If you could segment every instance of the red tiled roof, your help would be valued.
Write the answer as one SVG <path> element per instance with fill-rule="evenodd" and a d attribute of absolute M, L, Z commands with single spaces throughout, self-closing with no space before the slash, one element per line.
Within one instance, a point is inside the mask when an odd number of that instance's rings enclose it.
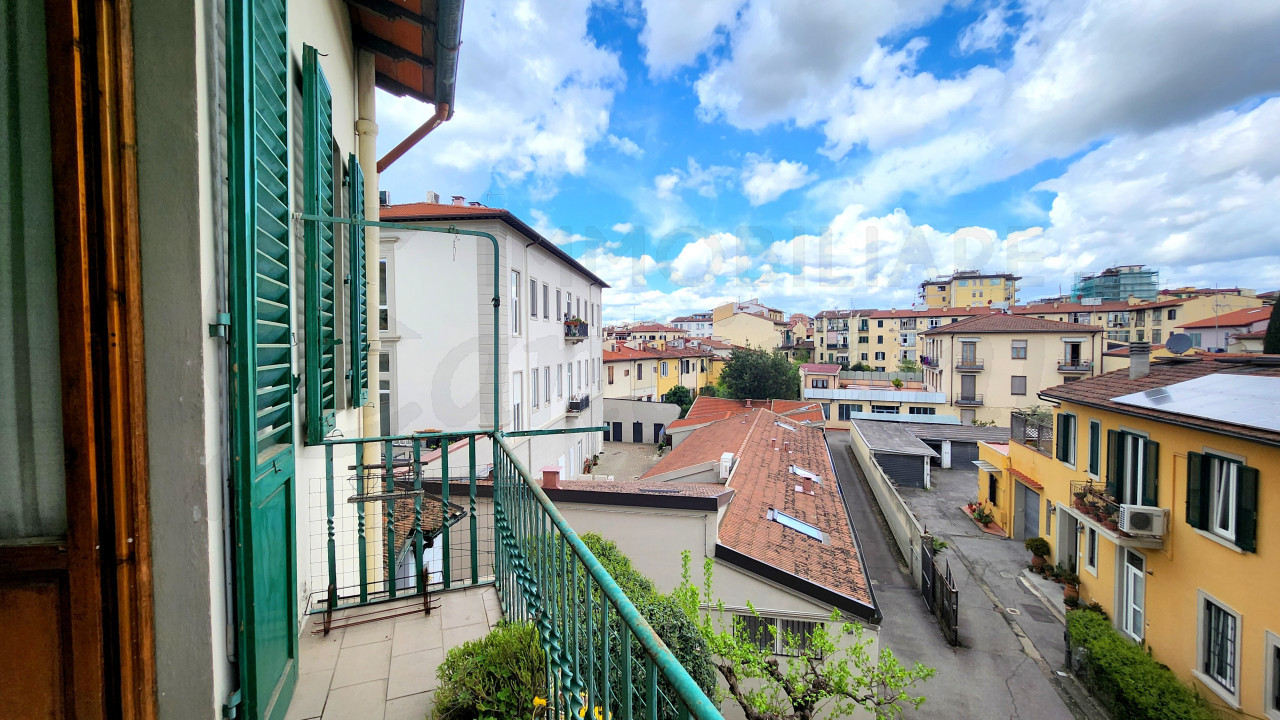
<path fill-rule="evenodd" d="M 1267 321 L 1270 317 L 1273 306 L 1266 305 L 1258 307 L 1241 309 L 1215 317 L 1208 318 L 1177 326 L 1178 328 L 1185 328 L 1244 327 L 1260 321 Z"/>
<path fill-rule="evenodd" d="M 660 356 L 655 351 L 643 350 L 638 350 L 622 346 L 617 351 L 603 350 L 603 361 L 608 362 L 632 360 L 655 359 Z"/>
<path fill-rule="evenodd" d="M 737 456 L 741 451 L 741 446 L 751 428 L 751 414 L 721 416 L 713 423 L 694 431 L 641 476 L 641 480 L 712 461 L 718 461 L 724 452 L 732 452 Z M 677 424 L 671 423 L 668 430 Z M 704 417 L 703 423 L 709 419 Z"/>
<path fill-rule="evenodd" d="M 630 327 L 631 332 L 661 332 L 684 333 L 687 331 L 660 323 L 640 323 Z"/>
<path fill-rule="evenodd" d="M 1113 398 L 1166 386 L 1216 373 L 1226 373 L 1280 378 L 1280 355 L 1206 354 L 1191 357 L 1152 361 L 1148 375 L 1135 379 L 1130 378 L 1128 369 L 1114 371 L 1045 389 L 1039 393 L 1042 397 L 1106 409 L 1128 415 L 1178 423 L 1211 432 L 1220 433 L 1280 446 L 1280 432 L 1232 424 L 1222 421 L 1113 402 Z M 1275 364 L 1253 364 L 1260 359 L 1265 359 Z"/>
<path fill-rule="evenodd" d="M 869 317 L 873 319 L 890 318 L 946 317 L 951 316 L 955 317 L 994 314 L 1001 313 L 1001 309 L 985 307 L 953 307 L 951 308 L 930 308 L 919 310 L 910 309 L 896 310 L 878 310 L 870 311 Z"/>
<path fill-rule="evenodd" d="M 1107 356 L 1128 357 L 1130 349 L 1128 345 L 1110 350 L 1106 350 L 1103 354 Z M 1149 346 L 1152 353 L 1156 350 L 1165 348 L 1165 344 L 1157 344 Z"/>
<path fill-rule="evenodd" d="M 679 316 L 671 319 L 670 323 L 681 322 L 705 322 L 709 323 L 713 321 L 710 316 L 703 317 L 689 316 Z"/>
<path fill-rule="evenodd" d="M 666 427 L 670 430 L 699 425 L 749 413 L 755 409 L 765 408 L 799 422 L 821 423 L 825 420 L 820 403 L 800 400 L 741 400 L 700 395 L 694 402 L 685 418 L 671 423 Z M 753 407 L 746 407 L 749 401 Z"/>
<path fill-rule="evenodd" d="M 420 202 L 415 203 L 381 206 L 378 219 L 391 222 L 398 221 L 408 222 L 419 220 L 434 222 L 453 220 L 463 221 L 492 219 L 503 221 L 575 270 L 590 282 L 606 289 L 610 286 L 563 250 L 540 234 L 508 210 L 477 205 L 460 205 Z"/>
<path fill-rule="evenodd" d="M 1025 485 L 1035 490 L 1042 490 L 1043 486 L 1029 476 L 1022 472 L 1012 468 L 1008 469 L 1012 476 Z"/>
<path fill-rule="evenodd" d="M 1064 322 L 1010 314 L 999 313 L 974 317 L 923 331 L 926 335 L 961 333 L 1034 333 L 1071 332 L 1094 333 L 1101 332 L 1101 328 L 1091 325 Z"/>
<path fill-rule="evenodd" d="M 1236 333 L 1231 335 L 1231 339 L 1238 340 L 1265 339 L 1266 331 L 1262 331 L 1243 333 Z"/>
<path fill-rule="evenodd" d="M 1085 305 L 1078 302 L 1038 303 L 1011 307 L 1010 310 L 1015 314 L 1039 314 L 1073 312 L 1120 312 L 1178 306 L 1187 302 L 1187 298 L 1173 298 L 1160 301 L 1146 301 L 1131 305 L 1127 300 L 1115 301 L 1108 301 L 1092 305 Z"/>
<path fill-rule="evenodd" d="M 838 374 L 841 370 L 843 366 L 836 364 L 825 364 L 807 363 L 800 366 L 801 369 L 808 373 L 833 374 Z"/>

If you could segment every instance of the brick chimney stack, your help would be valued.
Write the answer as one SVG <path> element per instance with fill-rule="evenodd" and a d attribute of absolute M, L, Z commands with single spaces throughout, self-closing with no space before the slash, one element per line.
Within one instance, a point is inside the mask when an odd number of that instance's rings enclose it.
<path fill-rule="evenodd" d="M 558 466 L 545 466 L 542 470 L 542 484 L 544 489 L 561 489 L 561 475 L 562 469 Z"/>

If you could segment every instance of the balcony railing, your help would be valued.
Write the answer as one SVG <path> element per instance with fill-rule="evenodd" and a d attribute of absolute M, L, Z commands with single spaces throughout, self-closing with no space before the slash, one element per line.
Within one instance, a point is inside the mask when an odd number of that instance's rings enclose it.
<path fill-rule="evenodd" d="M 575 342 L 579 342 L 589 337 L 589 327 L 587 323 L 580 321 L 565 320 L 564 325 L 564 337 L 566 341 Z"/>
<path fill-rule="evenodd" d="M 1019 412 L 1012 412 L 1010 418 L 1010 428 L 1012 440 L 1046 455 L 1052 455 L 1054 450 L 1052 421 L 1050 418 L 1030 415 Z"/>
<path fill-rule="evenodd" d="M 589 406 L 589 396 L 585 395 L 570 399 L 567 408 L 567 412 L 575 414 L 583 412 L 587 410 Z"/>
<path fill-rule="evenodd" d="M 957 371 L 982 371 L 984 368 L 984 359 L 971 356 L 961 355 L 957 357 L 954 366 Z"/>
<path fill-rule="evenodd" d="M 1085 481 L 1071 483 L 1072 501 L 1072 506 L 1086 517 L 1097 521 L 1106 529 L 1124 535 L 1118 528 L 1120 505 L 1107 493 L 1104 484 Z"/>
<path fill-rule="evenodd" d="M 982 406 L 984 403 L 982 394 L 961 394 L 955 398 L 955 404 L 959 406 Z"/>
<path fill-rule="evenodd" d="M 476 431 L 325 441 L 325 479 L 317 481 L 310 494 L 312 507 L 327 520 L 312 540 L 312 586 L 326 588 L 310 596 L 308 612 L 325 615 L 326 633 L 336 610 L 471 586 L 496 585 L 506 619 L 532 622 L 538 630 L 547 661 L 549 717 L 579 717 L 585 708 L 599 708 L 603 717 L 690 717 L 702 720 L 722 720 L 722 716 L 622 590 L 570 526 L 506 443 L 507 434 Z M 483 443 L 492 451 L 493 463 L 477 466 L 477 446 Z M 362 463 L 366 448 L 379 450 L 383 461 L 374 466 Z M 510 436 L 557 434 L 565 431 L 525 431 Z M 454 456 L 465 456 L 465 462 L 450 464 Z M 570 432 L 599 431 L 604 428 L 586 428 Z"/>
<path fill-rule="evenodd" d="M 921 356 L 921 364 L 926 367 L 933 368 L 937 368 L 939 365 L 939 361 L 937 357 Z"/>
<path fill-rule="evenodd" d="M 1086 360 L 1078 358 L 1061 358 L 1058 365 L 1059 372 L 1091 372 L 1093 364 L 1091 360 Z"/>

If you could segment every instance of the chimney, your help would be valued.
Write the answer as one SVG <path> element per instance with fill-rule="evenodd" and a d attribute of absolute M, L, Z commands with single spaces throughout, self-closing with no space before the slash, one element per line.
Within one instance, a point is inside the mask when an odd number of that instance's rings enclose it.
<path fill-rule="evenodd" d="M 748 409 L 752 409 L 752 400 L 747 398 L 746 403 L 746 408 Z"/>
<path fill-rule="evenodd" d="M 1130 362 L 1129 375 L 1131 380 L 1135 380 L 1147 376 L 1150 370 L 1150 343 L 1143 341 L 1138 341 L 1130 344 L 1129 349 Z"/>
<path fill-rule="evenodd" d="M 770 447 L 776 450 L 777 440 L 776 438 L 770 438 Z"/>
<path fill-rule="evenodd" d="M 783 445 L 783 449 L 790 454 L 791 450 L 791 442 L 789 441 L 784 441 Z"/>
<path fill-rule="evenodd" d="M 542 484 L 544 489 L 561 489 L 561 476 L 562 468 L 559 466 L 545 466 L 542 470 Z"/>
<path fill-rule="evenodd" d="M 458 196 L 454 195 L 456 196 L 452 196 L 452 204 L 456 206 L 465 206 L 465 196 Z"/>
<path fill-rule="evenodd" d="M 801 483 L 802 492 L 806 494 L 813 495 L 813 482 L 812 478 L 805 474 L 802 478 L 802 485 Z"/>
<path fill-rule="evenodd" d="M 433 191 L 427 191 L 426 196 L 426 202 L 432 204 L 439 204 L 440 201 L 440 197 L 438 193 Z"/>

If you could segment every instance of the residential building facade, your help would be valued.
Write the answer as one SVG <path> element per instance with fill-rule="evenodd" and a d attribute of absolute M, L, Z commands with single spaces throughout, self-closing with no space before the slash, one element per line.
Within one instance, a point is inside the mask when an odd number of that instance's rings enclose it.
<path fill-rule="evenodd" d="M 668 322 L 672 326 L 686 332 L 688 336 L 708 338 L 713 334 L 713 317 L 711 312 L 701 312 L 673 318 Z"/>
<path fill-rule="evenodd" d="M 749 312 L 737 312 L 717 318 L 714 323 L 713 338 L 735 345 L 757 349 L 774 350 L 783 344 L 786 323 L 780 318 L 781 312 L 773 311 L 780 316 L 775 320 L 761 310 L 760 314 Z"/>
<path fill-rule="evenodd" d="M 607 284 L 506 210 L 465 203 L 460 198 L 451 204 L 425 202 L 381 207 L 382 219 L 485 231 L 498 237 L 502 311 L 497 331 L 502 347 L 499 427 L 514 431 L 600 426 L 603 420 L 602 394 L 603 350 L 600 327 L 602 292 Z M 384 384 L 390 402 L 383 406 L 384 432 L 390 435 L 426 430 L 445 431 L 494 426 L 488 394 L 458 394 L 454 389 L 487 387 L 491 359 L 493 249 L 481 243 L 459 243 L 442 257 L 441 235 L 409 230 L 384 230 L 381 235 L 381 271 L 386 277 L 386 320 L 380 324 L 380 365 L 390 368 Z M 560 466 L 570 475 L 581 467 L 583 459 L 600 450 L 601 434 L 541 436 L 536 443 L 527 438 L 512 438 L 512 447 L 530 467 Z M 453 312 L 443 327 L 441 308 L 472 307 L 466 316 Z M 434 269 L 429 281 L 421 276 L 424 268 Z"/>
<path fill-rule="evenodd" d="M 1274 306 L 1265 305 L 1228 312 L 1211 317 L 1187 322 L 1178 326 L 1178 332 L 1186 333 L 1191 341 L 1192 347 L 1210 352 L 1225 352 L 1242 335 L 1244 340 L 1252 339 L 1256 334 L 1265 332 Z"/>
<path fill-rule="evenodd" d="M 1044 388 L 1100 373 L 1098 366 L 1103 350 L 1100 330 L 1093 326 L 1060 322 L 1000 313 L 974 317 L 924 331 L 924 386 L 927 392 L 943 392 L 965 425 L 977 421 L 1003 423 L 1011 410 L 1038 404 L 1037 392 Z"/>
<path fill-rule="evenodd" d="M 624 346 L 616 350 L 603 350 L 604 372 L 605 378 L 603 392 L 605 398 L 651 401 L 657 401 L 660 397 L 657 384 L 658 366 L 658 355 L 655 351 L 633 349 Z"/>
<path fill-rule="evenodd" d="M 821 402 L 828 427 L 848 429 L 852 420 L 865 419 L 921 422 L 959 423 L 959 412 L 949 404 L 945 392 L 926 390 L 920 374 L 843 371 L 839 364 L 802 364 L 799 369 L 802 399 Z M 902 385 L 895 385 L 893 380 L 898 380 Z"/>
<path fill-rule="evenodd" d="M 1041 417 L 1015 415 L 1008 453 L 984 452 L 979 479 L 980 498 L 995 497 L 997 511 L 1004 507 L 1051 543 L 1054 562 L 1079 574 L 1081 602 L 1099 602 L 1122 635 L 1143 646 L 1226 717 L 1280 718 L 1276 663 L 1280 660 L 1280 615 L 1272 598 L 1280 578 L 1275 572 L 1280 543 L 1273 519 L 1280 509 L 1276 470 L 1280 465 L 1280 436 L 1266 411 L 1280 394 L 1280 366 L 1264 357 L 1252 362 L 1246 356 L 1203 356 L 1149 362 L 1140 353 L 1131 368 L 1043 390 L 1041 395 L 1056 406 Z"/>
<path fill-rule="evenodd" d="M 957 271 L 951 275 L 922 282 L 919 287 L 919 296 L 927 308 L 1004 307 L 1016 303 L 1017 282 L 1021 278 L 1008 273 L 984 273 L 980 271 Z"/>

